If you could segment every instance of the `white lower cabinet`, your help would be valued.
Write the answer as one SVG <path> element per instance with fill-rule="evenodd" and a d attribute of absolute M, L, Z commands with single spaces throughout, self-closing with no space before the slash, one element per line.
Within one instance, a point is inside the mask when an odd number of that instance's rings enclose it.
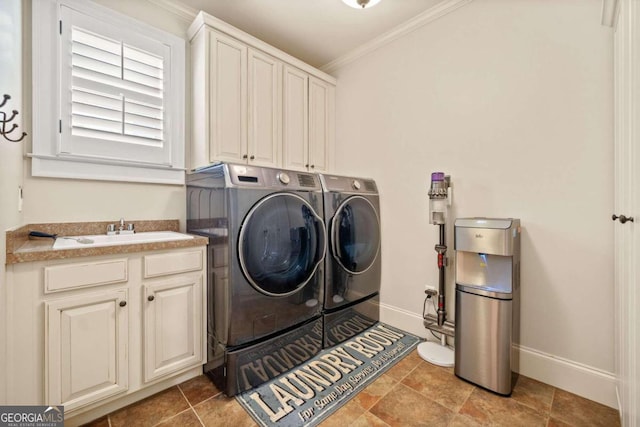
<path fill-rule="evenodd" d="M 122 289 L 60 299 L 45 303 L 46 380 L 45 401 L 64 405 L 67 412 L 77 408 L 126 391 L 128 387 L 127 349 L 128 345 L 128 321 L 127 290 Z"/>
<path fill-rule="evenodd" d="M 69 425 L 80 424 L 202 373 L 202 366 L 206 361 L 206 288 L 203 284 L 206 270 L 206 246 L 134 254 L 92 257 L 16 264 L 7 266 L 7 364 L 5 373 L 8 405 L 65 405 L 65 421 L 71 418 Z"/>
<path fill-rule="evenodd" d="M 187 277 L 180 277 L 144 285 L 144 324 L 143 328 L 144 344 L 144 381 L 148 382 L 201 362 L 202 358 L 202 332 L 203 314 L 201 301 L 202 293 L 202 275 L 194 275 Z"/>

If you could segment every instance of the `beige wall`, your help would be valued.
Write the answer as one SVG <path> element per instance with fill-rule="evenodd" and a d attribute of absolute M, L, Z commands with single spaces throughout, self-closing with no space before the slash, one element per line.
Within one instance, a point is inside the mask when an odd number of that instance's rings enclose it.
<path fill-rule="evenodd" d="M 610 373 L 614 371 L 613 312 L 613 225 L 610 219 L 613 199 L 612 72 L 612 30 L 600 25 L 600 0 L 477 0 L 333 72 L 338 77 L 336 165 L 340 172 L 375 177 L 382 193 L 383 263 L 382 303 L 415 314 L 417 328 L 423 330 L 420 322 L 425 284 L 437 285 L 436 255 L 437 227 L 428 224 L 428 188 L 431 172 L 443 171 L 451 175 L 454 188 L 452 217 L 519 217 L 522 222 L 522 346 Z M 453 271 L 449 268 L 448 306 L 453 319 Z M 449 232 L 449 254 L 453 257 L 453 238 Z"/>
<path fill-rule="evenodd" d="M 24 142 L 9 142 L 0 136 L 0 272 L 0 367 L 6 366 L 4 345 L 6 341 L 6 335 L 4 315 L 5 297 L 5 276 L 6 242 L 3 231 L 20 225 L 22 218 L 18 202 L 18 191 L 22 183 L 22 154 Z M 0 95 L 9 94 L 11 98 L 1 111 L 10 115 L 12 110 L 18 110 L 20 114 L 11 124 L 18 124 L 19 128 L 8 136 L 14 139 L 24 130 L 23 116 L 22 75 L 21 5 L 20 0 L 4 0 L 0 4 Z M 6 387 L 0 386 L 0 404 L 6 401 Z M 0 384 L 5 385 L 5 369 L 0 369 Z"/>
<path fill-rule="evenodd" d="M 183 186 L 171 185 L 127 183 L 81 180 L 38 178 L 31 177 L 30 160 L 24 160 L 25 175 L 24 188 L 24 223 L 116 220 L 123 216 L 126 220 L 147 219 L 180 219 L 183 229 L 186 213 L 185 190 Z M 115 10 L 186 39 L 186 31 L 190 23 L 146 0 L 129 1 L 125 0 L 98 0 L 97 3 Z M 25 106 L 27 113 L 31 106 L 30 76 L 26 81 Z M 24 51 L 26 72 L 30 72 L 31 54 L 29 42 Z M 30 15 L 31 1 L 25 1 L 25 14 L 28 20 L 24 31 L 30 33 Z M 187 84 L 189 84 L 189 69 L 187 68 Z M 185 87 L 185 98 L 188 91 Z M 36 0 L 32 6 L 38 5 Z M 27 150 L 31 150 L 29 143 Z M 187 55 L 187 67 L 189 62 Z"/>
<path fill-rule="evenodd" d="M 9 94 L 12 98 L 0 110 L 10 116 L 13 109 L 20 113 L 9 125 L 16 124 L 20 127 L 7 136 L 15 140 L 25 130 L 24 113 L 24 103 L 22 93 L 22 67 L 21 12 L 21 5 L 19 0 L 9 0 L 0 3 L 0 65 L 0 97 L 5 94 Z M 22 151 L 28 137 L 21 142 L 8 142 L 4 137 L 0 137 L 0 230 L 4 231 L 19 224 L 21 220 L 18 203 L 18 191 L 22 183 Z M 4 268 L 5 252 L 5 240 L 0 238 L 0 268 Z M 4 277 L 3 273 L 0 277 Z"/>

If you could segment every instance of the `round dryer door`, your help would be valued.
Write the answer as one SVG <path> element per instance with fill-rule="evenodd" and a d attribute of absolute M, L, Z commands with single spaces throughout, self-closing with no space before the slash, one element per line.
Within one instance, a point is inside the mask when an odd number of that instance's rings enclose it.
<path fill-rule="evenodd" d="M 239 261 L 245 277 L 255 289 L 269 296 L 286 296 L 294 293 L 303 287 L 310 281 L 324 257 L 326 249 L 324 222 L 314 211 L 310 204 L 300 196 L 290 193 L 275 193 L 260 200 L 246 215 L 239 234 Z"/>
<path fill-rule="evenodd" d="M 380 246 L 380 225 L 376 210 L 370 201 L 361 196 L 352 196 L 345 200 L 338 208 L 332 220 L 331 227 L 331 243 L 333 256 L 343 269 L 352 274 L 360 274 L 368 270 L 374 262 L 378 254 Z"/>

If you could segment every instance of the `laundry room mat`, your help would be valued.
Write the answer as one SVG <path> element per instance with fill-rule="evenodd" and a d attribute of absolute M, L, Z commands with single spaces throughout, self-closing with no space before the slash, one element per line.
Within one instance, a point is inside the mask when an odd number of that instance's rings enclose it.
<path fill-rule="evenodd" d="M 268 427 L 303 426 L 316 426 L 405 356 L 422 340 L 418 337 L 382 323 L 378 323 L 359 334 L 335 346 L 323 350 L 313 358 L 299 366 L 257 387 L 236 396 L 237 400 L 260 426 Z"/>

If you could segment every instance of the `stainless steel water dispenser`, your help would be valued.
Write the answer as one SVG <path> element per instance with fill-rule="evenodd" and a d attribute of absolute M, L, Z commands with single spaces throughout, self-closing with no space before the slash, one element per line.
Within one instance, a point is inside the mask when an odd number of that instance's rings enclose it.
<path fill-rule="evenodd" d="M 512 392 L 512 343 L 518 342 L 519 332 L 520 219 L 463 218 L 455 220 L 456 282 L 455 327 L 455 375 L 499 394 L 508 395 Z"/>

